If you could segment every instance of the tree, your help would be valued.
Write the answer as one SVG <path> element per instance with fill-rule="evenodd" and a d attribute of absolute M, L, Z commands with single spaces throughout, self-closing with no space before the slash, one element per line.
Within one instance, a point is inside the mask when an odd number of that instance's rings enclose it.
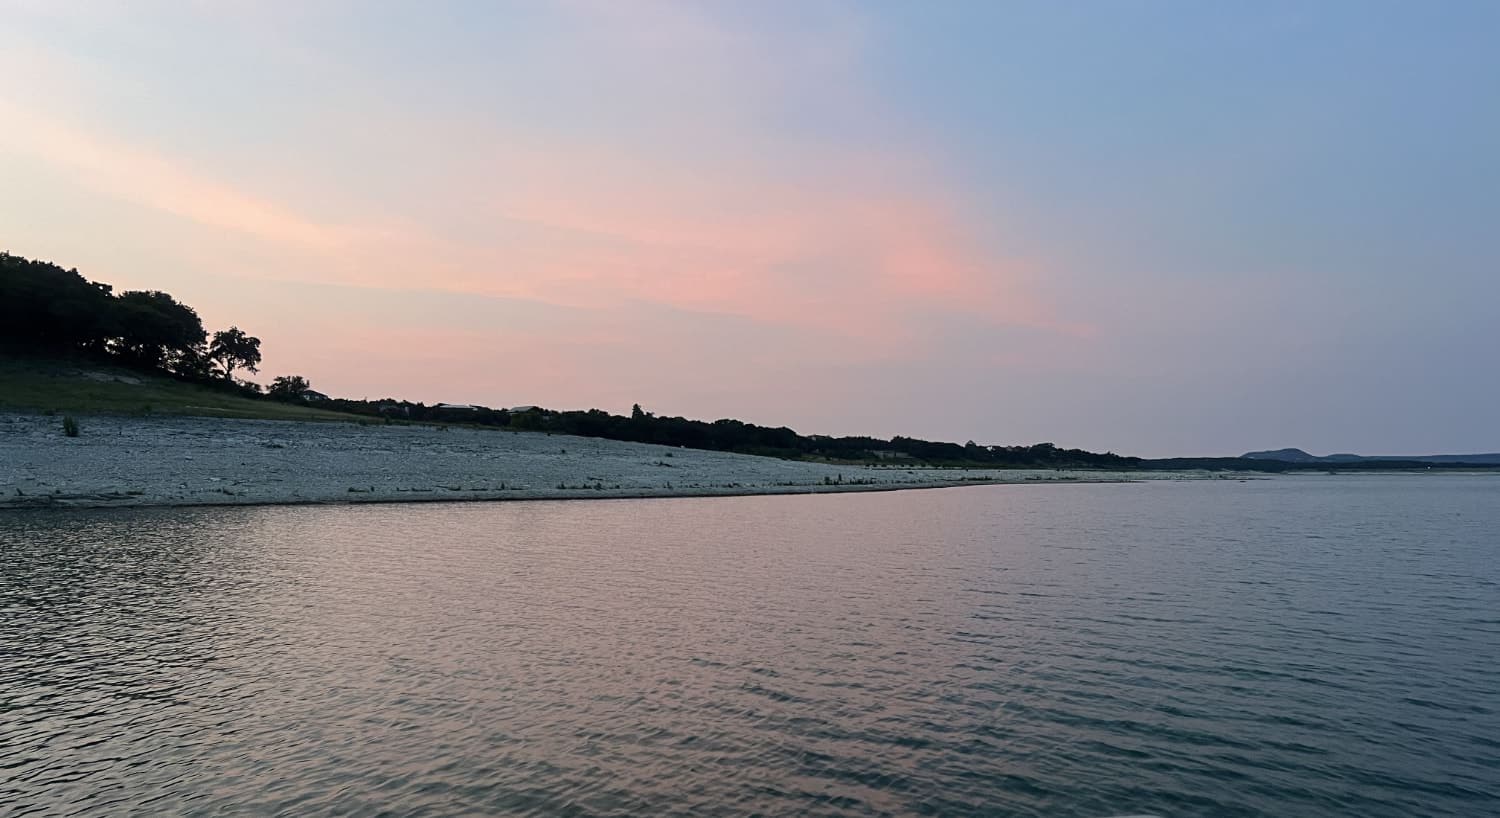
<path fill-rule="evenodd" d="M 211 381 L 215 375 L 212 364 L 207 351 L 201 344 L 182 351 L 175 351 L 168 355 L 166 365 L 169 370 L 181 378 L 197 381 Z"/>
<path fill-rule="evenodd" d="M 512 428 L 522 430 L 539 430 L 543 428 L 543 417 L 541 412 L 535 409 L 531 409 L 523 412 L 508 413 L 508 425 Z"/>
<path fill-rule="evenodd" d="M 284 401 L 301 400 L 311 388 L 310 383 L 306 378 L 296 375 L 290 376 L 278 376 L 273 380 L 266 393 L 268 397 Z"/>
<path fill-rule="evenodd" d="M 215 332 L 208 349 L 208 359 L 218 364 L 225 379 L 231 381 L 233 371 L 237 368 L 243 368 L 252 373 L 258 372 L 257 368 L 262 359 L 260 351 L 260 339 L 247 334 L 233 325 L 230 329 Z"/>
<path fill-rule="evenodd" d="M 201 320 L 192 308 L 178 302 L 169 294 L 158 291 L 132 291 L 123 293 L 115 300 L 115 331 L 119 350 L 122 356 L 138 364 L 160 368 L 174 355 L 186 355 L 204 343 L 206 336 Z"/>
<path fill-rule="evenodd" d="M 102 349 L 104 338 L 109 335 L 114 302 L 109 285 L 88 281 L 75 270 L 66 270 L 57 265 L 0 252 L 0 341 L 9 340 L 29 346 L 61 348 L 71 346 Z"/>

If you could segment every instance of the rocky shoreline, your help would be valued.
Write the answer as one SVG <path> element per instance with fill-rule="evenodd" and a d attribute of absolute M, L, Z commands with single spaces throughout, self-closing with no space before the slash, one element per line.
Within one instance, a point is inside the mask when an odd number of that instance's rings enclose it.
<path fill-rule="evenodd" d="M 1182 473 L 1151 475 L 1080 470 L 972 470 L 834 465 L 534 432 L 455 427 L 226 419 L 170 416 L 83 416 L 79 437 L 65 437 L 59 417 L 29 414 L 0 414 L 0 509 L 401 502 L 658 497 L 899 490 L 999 483 L 1088 482 L 1184 478 Z"/>

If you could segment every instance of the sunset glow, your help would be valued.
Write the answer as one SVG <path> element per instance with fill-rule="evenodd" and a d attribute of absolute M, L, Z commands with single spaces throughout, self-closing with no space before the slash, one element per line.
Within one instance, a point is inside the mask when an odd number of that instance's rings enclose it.
<path fill-rule="evenodd" d="M 1136 3 L 1094 8 L 1088 19 L 1051 4 L 971 4 L 956 36 L 935 33 L 960 8 L 878 3 L 52 3 L 0 0 L 6 45 L 0 56 L 0 248 L 60 263 L 123 288 L 167 289 L 197 307 L 210 326 L 241 326 L 263 338 L 266 375 L 299 373 L 334 395 L 624 410 L 637 402 L 664 413 L 789 425 L 804 433 L 911 435 L 1002 443 L 1056 442 L 1143 454 L 1224 453 L 1311 441 L 1324 450 L 1500 448 L 1488 416 L 1500 392 L 1474 369 L 1500 342 L 1495 325 L 1500 118 L 1493 4 L 1447 4 L 1468 26 L 1409 19 L 1418 6 L 1286 4 L 1260 10 Z M 1442 396 L 1445 409 L 1401 399 L 1368 409 L 1392 380 Z M 1416 55 L 1397 72 L 1386 55 L 1409 46 Z M 1352 96 L 1381 72 L 1380 95 Z M 1303 389 L 1295 408 L 1277 395 Z M 1264 49 L 1284 56 L 1265 69 Z"/>

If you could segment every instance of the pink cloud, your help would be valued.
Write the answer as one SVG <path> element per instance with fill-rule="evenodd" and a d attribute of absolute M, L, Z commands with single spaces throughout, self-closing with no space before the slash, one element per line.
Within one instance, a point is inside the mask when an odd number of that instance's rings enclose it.
<path fill-rule="evenodd" d="M 315 223 L 276 203 L 260 200 L 200 173 L 195 173 L 162 154 L 141 149 L 89 132 L 39 112 L 8 103 L 0 97 L 0 117 L 6 124 L 2 138 L 8 146 L 48 163 L 99 192 L 173 214 L 207 226 L 245 233 L 273 242 L 301 246 L 323 252 L 334 252 L 356 240 L 358 233 Z"/>
<path fill-rule="evenodd" d="M 497 168 L 515 192 L 506 194 L 498 181 L 477 180 L 479 187 L 496 190 L 487 210 L 493 219 L 522 227 L 512 239 L 492 242 L 452 238 L 422 224 L 335 226 L 248 194 L 160 154 L 100 137 L 65 122 L 0 102 L 0 111 L 10 124 L 5 139 L 102 192 L 215 228 L 249 235 L 326 264 L 307 273 L 340 282 L 374 286 L 411 286 L 410 258 L 423 259 L 422 286 L 588 307 L 630 298 L 770 321 L 842 325 L 840 303 L 860 306 L 862 321 L 848 323 L 851 330 L 915 304 L 989 314 L 999 323 L 1044 324 L 1046 317 L 1035 304 L 997 293 L 1015 269 L 979 258 L 962 244 L 961 230 L 936 194 L 877 190 L 868 178 L 847 185 L 828 178 L 808 187 L 770 184 L 747 175 L 700 187 L 662 172 L 648 185 L 639 156 L 555 155 L 541 162 L 536 152 L 519 152 Z"/>
<path fill-rule="evenodd" d="M 605 76 L 650 125 L 619 137 L 602 124 L 597 133 L 565 135 L 542 124 L 508 121 L 492 112 L 455 110 L 443 118 L 416 118 L 364 88 L 328 125 L 386 149 L 371 152 L 417 165 L 412 188 L 393 200 L 334 185 L 319 166 L 319 151 L 339 150 L 334 135 L 285 161 L 268 179 L 236 180 L 208 156 L 186 159 L 127 136 L 109 123 L 53 113 L 41 104 L 8 102 L 0 85 L 1 143 L 102 194 L 183 219 L 198 229 L 161 235 L 196 261 L 211 259 L 219 275 L 390 289 L 417 288 L 540 302 L 589 310 L 601 323 L 581 343 L 492 330 L 451 337 L 434 329 L 362 325 L 352 316 L 325 330 L 319 356 L 353 360 L 365 341 L 399 339 L 379 346 L 412 361 L 409 377 L 428 380 L 440 355 L 487 344 L 525 344 L 549 366 L 589 365 L 583 350 L 621 344 L 684 344 L 681 333 L 657 333 L 627 307 L 638 304 L 753 321 L 802 344 L 774 347 L 785 358 L 806 358 L 814 344 L 832 360 L 867 361 L 933 355 L 932 316 L 948 314 L 981 324 L 1074 333 L 1032 286 L 1038 272 L 1022 262 L 979 250 L 956 191 L 920 142 L 883 125 L 873 112 L 868 142 L 830 147 L 789 138 L 757 123 L 790 96 L 805 95 L 824 105 L 871 106 L 871 94 L 859 87 L 860 38 L 857 25 L 830 17 L 804 36 L 771 45 L 689 6 L 607 3 L 576 8 L 580 72 Z M 281 28 L 271 55 L 295 54 L 300 67 L 311 67 L 317 52 L 281 42 Z M 74 110 L 90 110 L 77 76 L 63 88 Z M 221 285 L 225 313 L 233 304 L 232 286 Z M 340 66 L 341 82 L 360 77 L 350 66 Z M 378 177 L 390 169 L 373 163 L 368 173 Z"/>

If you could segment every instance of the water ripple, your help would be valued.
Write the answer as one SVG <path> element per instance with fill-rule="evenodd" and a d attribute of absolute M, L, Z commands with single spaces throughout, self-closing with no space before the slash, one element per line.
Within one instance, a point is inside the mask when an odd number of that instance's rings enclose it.
<path fill-rule="evenodd" d="M 1500 619 L 1500 574 L 1491 535 L 1500 528 L 1500 482 L 1489 477 L 1289 478 L 1263 482 L 984 488 L 894 494 L 442 506 L 114 511 L 0 515 L 0 810 L 10 814 L 671 815 L 1475 815 L 1500 813 Z"/>

